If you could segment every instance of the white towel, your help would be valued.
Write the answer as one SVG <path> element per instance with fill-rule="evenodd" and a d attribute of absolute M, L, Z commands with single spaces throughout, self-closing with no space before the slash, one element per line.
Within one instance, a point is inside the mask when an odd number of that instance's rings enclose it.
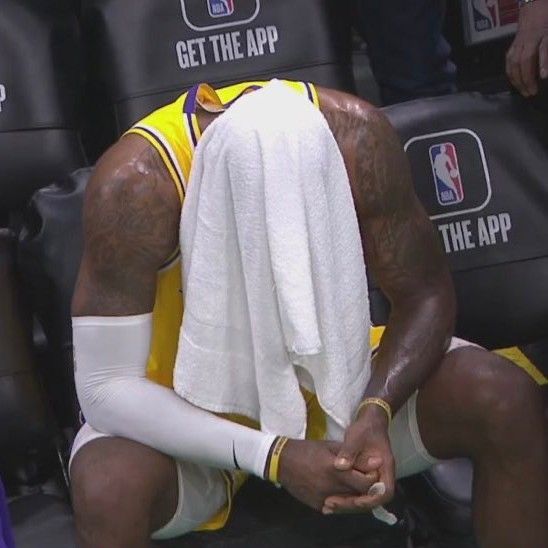
<path fill-rule="evenodd" d="M 321 406 L 328 416 L 328 438 L 341 440 L 370 378 L 369 309 L 366 275 L 359 230 L 343 158 L 323 116 L 308 100 L 281 82 L 275 80 L 262 89 L 243 96 L 207 128 L 196 149 L 181 221 L 180 239 L 183 270 L 183 290 L 185 306 L 174 375 L 175 391 L 193 404 L 214 412 L 239 413 L 258 421 L 264 431 L 302 439 L 306 432 L 306 408 L 299 384 L 315 391 Z"/>

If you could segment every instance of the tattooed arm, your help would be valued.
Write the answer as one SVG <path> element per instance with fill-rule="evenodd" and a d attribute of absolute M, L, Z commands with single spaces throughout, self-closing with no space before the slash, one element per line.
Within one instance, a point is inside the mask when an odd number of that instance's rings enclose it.
<path fill-rule="evenodd" d="M 393 414 L 422 385 L 441 360 L 452 335 L 455 317 L 455 297 L 449 270 L 434 230 L 413 189 L 408 161 L 397 136 L 383 114 L 357 98 L 337 92 L 320 91 L 322 110 L 340 147 L 351 182 L 353 196 L 361 232 L 366 264 L 390 302 L 391 311 L 387 327 L 374 360 L 372 376 L 363 397 L 380 397 L 390 404 Z M 372 450 L 368 454 L 381 457 L 384 462 L 384 477 L 388 490 L 386 500 L 393 489 L 393 462 L 387 439 L 387 415 L 379 406 L 369 405 L 362 409 L 359 420 L 347 431 L 345 446 L 339 455 L 342 469 L 355 463 L 358 454 L 362 451 L 361 440 L 368 438 L 370 446 L 378 445 L 379 451 Z"/>
<path fill-rule="evenodd" d="M 141 137 L 130 135 L 122 139 L 105 154 L 98 163 L 86 190 L 84 206 L 84 252 L 73 298 L 72 309 L 73 316 L 115 316 L 147 313 L 153 310 L 157 271 L 177 246 L 180 203 L 177 193 L 161 160 L 155 150 Z"/>
<path fill-rule="evenodd" d="M 394 413 L 426 379 L 434 367 L 439 364 L 453 331 L 455 314 L 455 301 L 452 283 L 446 260 L 431 223 L 414 192 L 408 161 L 396 133 L 383 114 L 366 103 L 348 95 L 330 92 L 324 100 L 324 112 L 342 151 L 352 187 L 352 191 L 359 223 L 367 266 L 391 304 L 391 314 L 375 362 L 374 373 L 365 395 L 380 397 L 388 401 Z"/>

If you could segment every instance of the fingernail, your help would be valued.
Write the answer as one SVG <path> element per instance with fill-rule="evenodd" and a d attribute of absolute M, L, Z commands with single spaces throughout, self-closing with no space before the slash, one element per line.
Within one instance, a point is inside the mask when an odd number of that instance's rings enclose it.
<path fill-rule="evenodd" d="M 337 457 L 335 460 L 335 465 L 340 466 L 348 466 L 350 463 L 349 459 L 344 457 Z"/>
<path fill-rule="evenodd" d="M 322 512 L 325 515 L 330 515 L 334 513 L 334 511 L 332 509 L 323 507 Z"/>

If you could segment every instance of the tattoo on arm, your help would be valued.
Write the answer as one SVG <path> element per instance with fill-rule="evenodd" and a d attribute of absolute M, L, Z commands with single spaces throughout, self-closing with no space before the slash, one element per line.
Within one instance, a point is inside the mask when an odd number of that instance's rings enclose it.
<path fill-rule="evenodd" d="M 391 315 L 378 353 L 375 359 L 376 365 L 365 395 L 382 397 L 389 402 L 395 412 L 440 362 L 453 329 L 455 310 L 454 293 L 449 271 L 441 245 L 425 212 L 414 192 L 408 161 L 396 133 L 383 115 L 366 104 L 349 96 L 342 96 L 341 100 L 325 109 L 324 114 L 343 154 L 350 181 L 361 232 L 367 266 L 391 303 Z"/>
<path fill-rule="evenodd" d="M 180 211 L 180 202 L 170 177 L 157 152 L 149 144 L 137 143 L 139 149 L 136 153 L 133 148 L 130 154 L 112 152 L 98 165 L 86 192 L 84 208 L 84 253 L 73 301 L 73 315 L 128 315 L 150 312 L 153 306 L 157 271 L 177 246 Z"/>
<path fill-rule="evenodd" d="M 445 257 L 429 220 L 413 189 L 408 161 L 395 132 L 383 115 L 374 109 L 357 105 L 352 110 L 344 109 L 325 114 L 329 124 L 342 151 L 352 185 L 352 191 L 359 221 L 367 264 L 390 299 L 407 296 L 422 288 L 428 288 L 447 272 Z"/>

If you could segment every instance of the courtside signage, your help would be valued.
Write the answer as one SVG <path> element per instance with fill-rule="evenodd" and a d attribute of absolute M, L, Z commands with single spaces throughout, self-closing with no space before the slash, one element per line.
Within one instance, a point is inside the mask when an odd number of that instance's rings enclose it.
<path fill-rule="evenodd" d="M 238 61 L 277 53 L 279 34 L 278 28 L 275 24 L 246 26 L 258 17 L 261 7 L 260 0 L 181 0 L 182 16 L 187 26 L 198 33 L 197 36 L 177 41 L 175 47 L 179 68 L 185 70 L 214 64 Z"/>
<path fill-rule="evenodd" d="M 446 252 L 450 254 L 508 243 L 513 226 L 512 218 L 508 211 L 481 213 L 488 205 L 492 198 L 491 181 L 483 144 L 478 135 L 470 129 L 463 128 L 418 136 L 408 140 L 404 147 L 410 162 L 417 193 L 435 224 Z"/>
<path fill-rule="evenodd" d="M 480 211 L 488 205 L 492 195 L 490 175 L 482 142 L 478 135 L 470 129 L 462 128 L 413 137 L 405 143 L 404 148 L 408 155 L 415 180 L 420 182 L 417 191 L 432 220 L 468 214 Z M 432 181 L 427 184 L 425 177 Z"/>
<path fill-rule="evenodd" d="M 260 11 L 260 0 L 180 0 L 183 19 L 190 29 L 200 32 L 204 32 L 248 24 L 254 21 L 257 17 Z"/>

